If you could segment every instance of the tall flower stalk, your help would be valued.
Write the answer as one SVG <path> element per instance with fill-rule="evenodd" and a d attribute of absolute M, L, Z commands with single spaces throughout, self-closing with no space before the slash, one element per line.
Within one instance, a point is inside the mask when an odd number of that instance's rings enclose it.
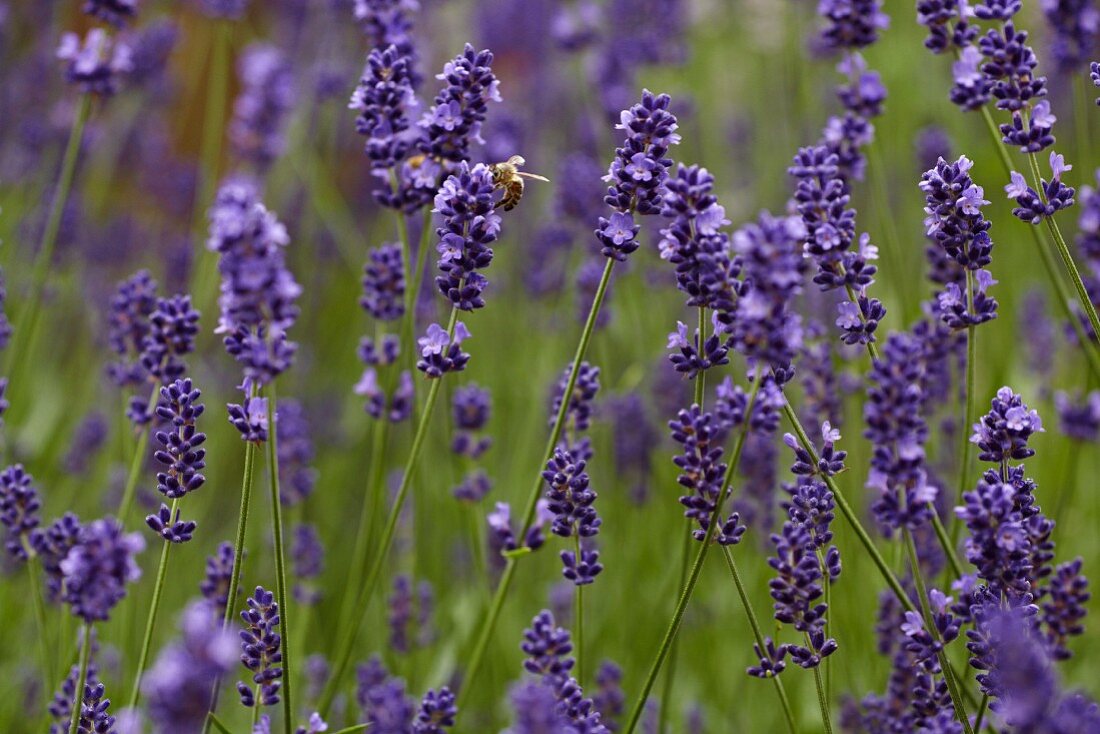
<path fill-rule="evenodd" d="M 634 223 L 634 214 L 647 215 L 657 213 L 671 162 L 666 156 L 669 146 L 679 142 L 676 119 L 669 111 L 671 99 L 666 95 L 654 95 L 645 89 L 640 103 L 622 112 L 619 126 L 627 135 L 623 146 L 617 149 L 606 179 L 610 184 L 605 201 L 613 210 L 609 219 L 601 217 L 596 234 L 606 261 L 594 294 L 563 389 L 564 397 L 572 394 L 606 295 L 615 263 L 626 259 L 638 246 L 636 238 L 641 226 Z M 458 694 L 457 706 L 461 711 L 480 669 L 483 657 L 514 578 L 521 554 L 506 556 L 506 564 L 488 611 L 480 628 L 466 668 L 463 685 Z M 520 537 L 525 538 L 534 524 L 536 511 L 543 484 L 542 471 L 561 439 L 570 400 L 562 400 L 552 426 L 524 511 Z"/>

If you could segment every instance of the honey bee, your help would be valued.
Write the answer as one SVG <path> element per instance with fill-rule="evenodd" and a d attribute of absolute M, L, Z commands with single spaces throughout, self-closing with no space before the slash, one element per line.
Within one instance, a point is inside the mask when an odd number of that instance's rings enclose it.
<path fill-rule="evenodd" d="M 525 159 L 518 155 L 512 155 L 507 161 L 495 163 L 489 166 L 495 187 L 504 191 L 502 198 L 497 202 L 496 207 L 501 207 L 506 211 L 510 211 L 518 205 L 522 198 L 525 187 L 524 178 L 546 182 L 550 180 L 540 175 L 524 172 L 517 169 L 525 164 Z"/>

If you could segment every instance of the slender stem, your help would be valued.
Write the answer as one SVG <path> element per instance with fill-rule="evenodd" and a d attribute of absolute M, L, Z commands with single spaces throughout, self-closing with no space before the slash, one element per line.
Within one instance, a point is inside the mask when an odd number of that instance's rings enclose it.
<path fill-rule="evenodd" d="M 1053 216 L 1046 216 L 1044 220 L 1077 293 L 1081 306 L 1088 318 L 1094 334 L 1100 335 L 1100 319 L 1088 293 L 1079 271 L 1066 242 L 1056 221 Z M 1028 157 L 1035 186 L 1045 201 L 1046 197 L 1045 192 L 1041 184 L 1041 176 L 1039 171 L 1037 155 L 1031 152 Z"/>
<path fill-rule="evenodd" d="M 409 490 L 416 465 L 427 434 L 427 429 L 442 381 L 442 377 L 431 380 L 424 410 L 417 425 L 412 445 L 404 467 L 400 485 L 388 516 L 379 547 L 375 549 L 375 558 L 355 605 L 359 613 L 352 621 L 338 648 L 339 657 L 319 702 L 318 709 L 322 717 L 327 714 L 349 664 L 364 615 L 364 611 L 374 594 L 386 561 L 403 505 Z M 456 308 L 452 307 L 447 332 L 453 336 L 458 312 Z"/>
<path fill-rule="evenodd" d="M 84 689 L 86 684 L 91 651 L 93 630 L 91 622 L 84 621 L 83 630 L 83 635 L 80 660 L 79 671 L 70 720 L 69 734 L 77 734 L 83 705 Z"/>
<path fill-rule="evenodd" d="M 869 188 L 879 225 L 884 232 L 889 269 L 889 273 L 905 274 L 904 251 L 890 201 L 890 193 L 885 174 L 886 170 L 880 150 L 882 143 L 880 137 L 876 135 L 867 149 L 871 179 Z M 911 284 L 912 279 L 902 276 L 892 281 L 898 289 L 903 312 L 906 318 L 902 323 L 907 323 L 912 310 L 913 300 Z"/>
<path fill-rule="evenodd" d="M 608 258 L 587 316 L 572 363 L 561 403 L 534 479 L 525 510 L 521 538 L 525 537 L 533 520 L 538 499 L 543 485 L 542 470 L 551 457 L 560 439 L 565 423 L 565 416 L 570 401 L 565 397 L 571 394 L 575 386 L 581 363 L 584 359 L 616 260 Z M 463 684 L 458 693 L 456 704 L 460 712 L 464 710 L 463 705 L 480 668 L 486 648 L 495 628 L 496 623 L 515 574 L 515 567 L 520 556 L 510 556 L 507 560 L 505 569 L 496 590 L 489 612 L 479 631 L 477 641 L 467 667 Z"/>
<path fill-rule="evenodd" d="M 963 442 L 959 465 L 959 474 L 953 506 L 960 504 L 962 496 L 966 490 L 970 477 L 971 450 L 970 431 L 975 419 L 976 405 L 975 379 L 976 357 L 976 331 L 974 325 L 968 325 L 967 330 L 967 342 L 964 393 L 964 417 L 960 432 Z M 952 521 L 950 544 L 952 550 L 955 546 L 962 525 L 956 516 Z M 966 270 L 967 293 L 968 303 L 972 303 L 972 293 L 973 279 L 971 271 Z M 967 309 L 972 311 L 969 305 Z"/>
<path fill-rule="evenodd" d="M 700 370 L 695 377 L 694 392 L 694 403 L 702 408 L 705 400 L 706 370 Z M 699 347 L 700 354 L 703 350 L 706 339 L 706 308 L 701 305 L 698 309 L 698 332 Z"/>
<path fill-rule="evenodd" d="M 250 507 L 250 501 L 253 485 L 257 444 L 250 441 L 246 443 L 240 507 L 234 549 L 233 561 L 222 624 L 223 630 L 228 629 L 234 613 L 239 586 Z M 217 709 L 221 679 L 220 675 L 215 681 L 212 687 L 209 712 L 213 714 Z M 250 391 L 249 398 L 255 397 L 257 388 L 253 385 Z M 209 716 L 204 726 L 204 732 L 208 731 L 211 724 Z"/>
<path fill-rule="evenodd" d="M 268 395 L 267 409 L 268 425 L 268 440 L 267 453 L 276 571 L 276 591 L 282 631 L 282 663 L 285 673 L 282 680 L 281 696 L 284 718 L 284 727 L 286 734 L 293 734 L 295 717 L 292 699 L 292 681 L 294 670 L 291 655 L 289 601 L 287 590 L 286 555 L 284 544 L 279 472 L 279 463 L 277 451 L 277 396 L 275 384 L 271 383 L 266 388 Z"/>
<path fill-rule="evenodd" d="M 931 515 L 933 527 L 947 558 L 953 574 L 956 579 L 961 578 L 964 572 L 959 558 L 955 550 L 954 544 L 948 536 L 937 511 L 933 503 L 929 502 L 928 508 Z"/>
<path fill-rule="evenodd" d="M 833 477 L 823 476 L 824 481 L 834 496 L 837 506 L 867 552 L 892 591 L 906 610 L 915 611 L 916 608 L 894 573 L 893 573 L 847 501 Z M 797 436 L 800 443 L 816 464 L 819 459 L 816 449 L 803 428 L 789 401 L 785 401 L 783 409 Z"/>
<path fill-rule="evenodd" d="M 39 638 L 42 656 L 42 673 L 48 683 L 52 685 L 57 679 L 53 663 L 54 659 L 51 652 L 46 630 L 46 614 L 40 582 L 37 573 L 41 564 L 38 556 L 28 552 L 28 559 L 26 564 L 35 615 L 37 634 Z M 25 548 L 29 547 L 25 534 L 22 539 Z"/>
<path fill-rule="evenodd" d="M 758 367 L 753 383 L 745 413 L 745 419 L 739 432 L 733 453 L 709 519 L 705 535 L 697 552 L 687 581 L 682 590 L 671 620 L 645 680 L 639 697 L 633 709 L 628 723 L 624 730 L 626 734 L 632 734 L 640 719 L 650 692 L 663 663 L 677 634 L 685 612 L 698 580 L 708 551 L 713 542 L 717 526 L 721 523 L 722 508 L 743 449 L 748 430 L 749 422 L 748 418 L 752 413 L 762 380 L 762 376 Z"/>
<path fill-rule="evenodd" d="M 128 706 L 131 709 L 136 709 L 140 696 L 140 688 L 145 668 L 147 663 L 160 602 L 164 586 L 171 548 L 174 544 L 168 540 L 164 540 L 156 576 L 142 644 L 137 663 L 137 670 L 132 688 Z M 170 508 L 170 518 L 175 519 L 179 503 L 179 498 L 174 498 Z"/>
<path fill-rule="evenodd" d="M 822 679 L 821 666 L 819 665 L 813 668 L 815 684 L 816 688 L 819 706 L 821 711 L 824 728 L 826 734 L 832 734 L 832 727 L 830 710 Z"/>
<path fill-rule="evenodd" d="M 10 353 L 12 360 L 8 372 L 11 383 L 17 384 L 28 356 L 37 324 L 46 280 L 49 273 L 65 206 L 71 190 L 84 132 L 91 108 L 91 96 L 85 93 L 80 95 L 67 145 L 62 162 L 57 185 L 51 200 L 50 208 L 32 270 L 32 283 L 28 302 L 21 312 Z"/>
<path fill-rule="evenodd" d="M 943 643 L 942 639 L 932 617 L 928 604 L 928 596 L 912 535 L 908 528 L 902 528 L 903 539 L 909 558 L 912 574 L 917 590 L 921 614 L 924 620 L 924 625 L 937 643 Z M 959 693 L 956 681 L 947 658 L 945 650 L 941 647 L 937 654 L 953 705 L 957 719 L 961 722 L 966 734 L 973 734 L 969 719 Z"/>
<path fill-rule="evenodd" d="M 584 682 L 584 638 L 583 595 L 584 585 L 575 585 L 574 630 L 574 645 L 576 665 L 576 678 L 583 688 Z M 579 533 L 574 535 L 575 543 L 575 551 L 578 565 L 581 560 L 581 546 Z"/>
<path fill-rule="evenodd" d="M 200 308 L 204 307 L 214 286 L 214 270 L 201 266 L 208 257 L 201 232 L 206 213 L 206 208 L 212 200 L 217 182 L 224 135 L 224 123 L 229 75 L 229 63 L 232 23 L 224 19 L 216 21 L 209 73 L 207 80 L 203 125 L 200 144 L 200 166 L 198 170 L 199 180 L 192 205 L 191 228 L 196 248 L 192 270 L 193 293 Z"/>
<path fill-rule="evenodd" d="M 747 617 L 758 647 L 763 652 L 766 648 L 765 639 L 760 627 L 759 622 L 750 601 L 738 570 L 730 546 L 722 546 L 722 551 Z M 797 729 L 788 698 L 779 675 L 773 675 L 770 679 L 774 682 L 788 728 L 791 734 L 795 734 Z"/>
<path fill-rule="evenodd" d="M 141 425 L 140 432 L 131 462 L 127 480 L 120 503 L 118 511 L 118 520 L 124 524 L 132 506 L 136 491 L 136 485 L 142 468 L 144 464 L 145 456 L 149 441 L 150 429 L 149 425 Z M 149 417 L 154 411 L 160 387 L 159 383 L 154 383 L 147 404 L 146 412 Z"/>
<path fill-rule="evenodd" d="M 988 709 L 989 697 L 988 693 L 983 693 L 983 695 L 977 712 L 974 727 L 975 731 L 980 731 L 982 727 L 984 717 L 987 710 Z"/>
<path fill-rule="evenodd" d="M 1100 356 L 1096 352 L 1099 347 L 1096 336 L 1091 337 L 1081 328 L 1062 279 L 1058 274 L 1054 260 L 1036 227 L 1029 227 L 1032 237 L 1047 275 L 1051 281 L 1062 307 L 1075 331 L 1088 360 L 1093 373 L 1100 377 Z M 1012 175 L 1012 161 L 1007 147 L 1002 139 L 988 107 L 981 107 L 981 114 L 998 155 L 1005 177 Z M 1081 290 L 1079 286 L 1077 292 L 1081 307 L 1086 313 L 1092 326 L 1093 335 L 1100 335 L 1100 331 L 1096 326 L 1096 311 L 1087 292 L 1081 298 Z M 1060 252 L 1068 268 L 1073 262 L 1068 249 Z M 1075 285 L 1081 282 L 1079 273 Z M 1073 272 L 1077 272 L 1075 264 Z"/>
<path fill-rule="evenodd" d="M 261 706 L 261 685 L 258 684 L 254 686 L 253 697 L 254 705 L 252 706 L 251 717 L 251 728 L 254 732 L 259 721 Z"/>

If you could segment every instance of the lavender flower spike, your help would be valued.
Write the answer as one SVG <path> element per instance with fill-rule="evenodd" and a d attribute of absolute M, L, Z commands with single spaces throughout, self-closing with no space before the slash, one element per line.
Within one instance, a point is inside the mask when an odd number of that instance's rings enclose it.
<path fill-rule="evenodd" d="M 253 673 L 252 680 L 256 690 L 242 682 L 238 682 L 237 689 L 243 705 L 247 707 L 273 705 L 279 702 L 280 680 L 283 676 L 280 634 L 276 631 L 280 623 L 278 606 L 272 593 L 258 586 L 253 595 L 247 600 L 248 608 L 240 613 L 245 625 L 240 633 L 242 653 L 240 657 L 242 664 Z"/>

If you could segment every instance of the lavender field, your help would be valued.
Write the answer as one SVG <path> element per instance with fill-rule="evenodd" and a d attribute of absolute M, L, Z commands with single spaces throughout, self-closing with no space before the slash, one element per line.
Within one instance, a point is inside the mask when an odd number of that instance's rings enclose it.
<path fill-rule="evenodd" d="M 936 734 L 1100 732 L 1093 601 L 1088 578 L 1100 560 L 1100 142 L 1100 1 L 1071 0 L 0 0 L 0 732 L 66 734 L 723 734 L 733 732 Z"/>

